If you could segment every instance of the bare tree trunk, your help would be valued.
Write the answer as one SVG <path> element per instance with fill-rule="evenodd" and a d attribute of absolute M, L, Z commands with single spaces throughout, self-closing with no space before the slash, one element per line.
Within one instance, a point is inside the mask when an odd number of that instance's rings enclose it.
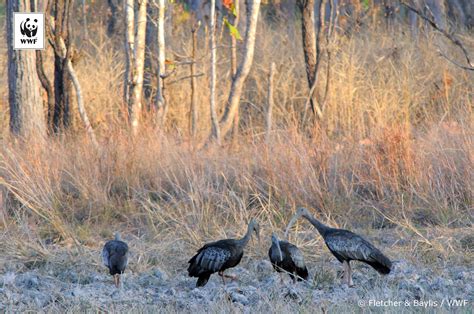
<path fill-rule="evenodd" d="M 331 48 L 332 26 L 332 13 L 333 9 L 332 0 L 321 0 L 324 1 L 323 5 L 325 8 L 325 16 L 329 17 L 326 23 L 326 19 L 324 19 L 324 27 L 322 23 L 319 28 L 324 29 L 326 39 L 325 46 L 327 61 L 326 76 L 326 83 L 325 87 L 324 96 L 320 106 L 322 111 L 323 111 L 326 105 L 327 98 L 329 91 L 330 87 L 331 73 Z"/>
<path fill-rule="evenodd" d="M 192 139 L 196 139 L 197 129 L 197 124 L 198 114 L 197 107 L 196 78 L 196 65 L 197 55 L 196 57 L 197 51 L 197 33 L 200 25 L 200 21 L 193 27 L 192 32 L 192 61 L 190 66 L 191 76 L 191 97 L 190 120 L 190 134 Z"/>
<path fill-rule="evenodd" d="M 107 23 L 107 34 L 110 38 L 114 35 L 116 28 L 117 21 L 118 15 L 118 3 L 115 3 L 115 0 L 108 0 L 107 2 L 110 9 L 110 15 L 109 19 Z M 84 20 L 86 24 L 87 22 L 86 18 L 85 17 Z M 86 0 L 82 0 L 84 4 L 84 2 Z"/>
<path fill-rule="evenodd" d="M 69 58 L 67 61 L 67 68 L 72 80 L 74 87 L 75 87 L 78 107 L 79 112 L 85 128 L 92 143 L 97 150 L 99 150 L 99 145 L 96 138 L 94 131 L 91 125 L 87 114 L 84 105 L 82 91 L 81 86 L 73 67 L 72 63 Z"/>
<path fill-rule="evenodd" d="M 147 0 L 140 0 L 138 8 L 138 14 L 136 22 L 137 24 L 137 31 L 135 39 L 135 45 L 134 58 L 132 82 L 131 86 L 129 108 L 131 125 L 133 134 L 136 135 L 138 131 L 142 107 L 143 73 L 144 75 L 144 60 L 145 44 L 146 22 L 147 18 L 146 14 L 147 4 Z"/>
<path fill-rule="evenodd" d="M 157 50 L 157 25 L 158 13 L 156 0 L 151 0 L 153 1 L 148 1 L 147 8 L 147 24 L 146 28 L 145 51 L 144 76 L 143 94 L 144 96 L 144 104 L 146 104 L 146 110 L 155 112 L 154 107 L 154 103 L 156 95 L 156 88 L 153 82 L 155 78 L 156 74 L 156 67 L 153 61 L 155 55 Z"/>
<path fill-rule="evenodd" d="M 275 68 L 275 64 L 276 63 L 272 62 L 268 79 L 268 87 L 267 98 L 268 104 L 266 112 L 266 143 L 269 144 L 271 136 L 272 126 L 272 113 L 274 104 L 273 93 L 273 79 Z"/>
<path fill-rule="evenodd" d="M 55 48 L 54 52 L 55 56 L 54 67 L 54 82 L 55 104 L 53 118 L 53 131 L 57 133 L 64 129 L 69 128 L 71 121 L 71 88 L 72 86 L 71 79 L 67 70 L 66 65 L 67 56 L 63 56 L 59 50 Z M 63 40 L 67 49 L 66 54 L 70 54 L 70 23 L 69 19 L 71 7 L 71 0 L 55 0 L 54 3 L 55 18 L 54 27 L 54 38 L 55 46 L 59 47 L 59 41 Z"/>
<path fill-rule="evenodd" d="M 35 51 L 13 50 L 13 12 L 31 12 L 30 0 L 16 0 L 14 1 L 7 1 L 6 7 L 7 21 L 8 63 L 8 79 L 9 95 L 10 117 L 10 130 L 13 134 L 28 137 L 44 138 L 46 134 L 46 128 L 43 113 L 42 101 L 40 95 L 40 86 L 35 67 Z"/>
<path fill-rule="evenodd" d="M 71 33 L 71 26 L 70 19 L 72 10 L 73 9 L 68 3 L 63 7 L 64 11 L 62 14 L 66 22 L 67 36 L 68 41 L 63 37 L 64 33 L 64 29 L 59 29 L 57 24 L 55 29 L 50 25 L 48 20 L 46 21 L 48 29 L 55 34 L 55 40 L 53 46 L 55 54 L 55 58 L 59 59 L 63 65 L 64 75 L 67 75 L 72 82 L 76 91 L 78 110 L 87 132 L 95 148 L 100 149 L 85 109 L 81 86 L 72 64 L 73 52 L 72 42 L 69 37 Z M 56 11 L 57 14 L 60 11 Z"/>
<path fill-rule="evenodd" d="M 85 40 L 89 40 L 88 25 L 87 19 L 86 0 L 81 0 L 82 14 L 82 20 L 84 36 Z M 115 12 L 112 12 L 112 16 L 113 14 Z"/>
<path fill-rule="evenodd" d="M 237 40 L 235 36 L 231 36 L 231 69 L 232 77 L 234 77 L 237 71 Z M 240 116 L 239 112 L 240 107 L 239 105 L 236 112 L 233 123 L 233 129 L 232 134 L 233 142 L 237 141 L 239 130 L 239 124 Z M 240 0 L 234 1 L 235 14 L 235 18 L 233 22 L 234 27 L 238 28 L 240 13 L 240 6 L 239 4 Z"/>
<path fill-rule="evenodd" d="M 321 119 L 322 113 L 320 109 L 315 105 L 312 97 L 315 87 L 317 81 L 317 77 L 320 58 L 320 54 L 319 39 L 318 41 L 320 31 L 321 15 L 316 26 L 318 34 L 316 36 L 315 29 L 314 0 L 298 0 L 297 3 L 302 15 L 302 28 L 303 46 L 306 69 L 307 77 L 310 88 L 311 88 L 309 97 L 311 106 L 313 113 L 317 114 Z M 321 12 L 321 5 L 322 1 L 318 1 L 318 12 Z M 306 107 L 305 109 L 305 116 L 306 114 Z M 303 121 L 306 120 L 304 116 Z"/>
<path fill-rule="evenodd" d="M 53 112 L 55 104 L 53 85 L 49 79 L 46 75 L 44 69 L 43 60 L 43 56 L 46 51 L 36 50 L 36 69 L 38 76 L 43 88 L 46 92 L 47 96 L 47 125 L 50 126 L 52 125 Z"/>
<path fill-rule="evenodd" d="M 164 89 L 164 78 L 166 74 L 166 66 L 165 62 L 166 58 L 165 30 L 165 0 L 159 0 L 158 24 L 157 26 L 158 30 L 157 35 L 158 33 L 157 43 L 158 41 L 158 60 L 157 83 L 157 92 L 155 101 L 157 112 L 157 121 L 159 125 L 163 125 L 166 117 L 167 109 L 167 105 L 165 100 Z"/>
<path fill-rule="evenodd" d="M 128 106 L 130 99 L 130 91 L 132 82 L 133 72 L 132 65 L 135 63 L 134 58 L 135 45 L 134 14 L 134 0 L 124 0 L 125 21 L 126 25 L 125 40 L 125 47 L 126 57 L 124 79 L 124 83 L 123 102 Z"/>
<path fill-rule="evenodd" d="M 246 23 L 246 33 L 244 45 L 244 55 L 242 60 L 232 81 L 231 89 L 228 97 L 224 114 L 220 121 L 220 125 L 222 136 L 225 136 L 232 126 L 233 120 L 239 105 L 240 99 L 245 82 L 251 68 L 253 60 L 257 25 L 261 0 L 246 0 L 246 16 L 247 14 Z"/>
<path fill-rule="evenodd" d="M 215 0 L 211 0 L 210 21 L 210 33 L 211 65 L 210 72 L 211 70 L 210 79 L 210 108 L 212 137 L 220 144 L 221 140 L 219 124 L 217 116 L 216 107 L 216 48 L 216 21 L 215 4 Z"/>
<path fill-rule="evenodd" d="M 299 9 L 302 15 L 302 31 L 303 47 L 306 70 L 307 77 L 308 83 L 311 88 L 315 80 L 314 75 L 316 72 L 316 37 L 314 29 L 315 27 L 314 0 L 298 0 L 297 3 Z M 314 105 L 311 99 L 311 106 L 314 113 Z"/>

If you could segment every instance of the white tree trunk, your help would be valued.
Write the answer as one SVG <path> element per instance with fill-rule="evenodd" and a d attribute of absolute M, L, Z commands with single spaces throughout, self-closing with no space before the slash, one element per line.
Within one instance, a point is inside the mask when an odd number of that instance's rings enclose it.
<path fill-rule="evenodd" d="M 268 144 L 270 143 L 272 127 L 272 115 L 274 103 L 273 94 L 273 80 L 275 68 L 275 64 L 276 63 L 272 62 L 268 78 L 268 83 L 267 100 L 268 104 L 266 112 L 266 143 Z"/>
<path fill-rule="evenodd" d="M 157 25 L 158 33 L 157 31 L 158 53 L 158 62 L 157 85 L 156 105 L 157 111 L 157 119 L 159 124 L 163 124 L 166 115 L 167 107 L 165 102 L 165 98 L 163 92 L 164 87 L 164 83 L 163 79 L 166 74 L 165 55 L 166 50 L 165 39 L 165 0 L 159 0 L 159 8 Z"/>
<path fill-rule="evenodd" d="M 261 0 L 246 0 L 246 7 L 247 14 L 246 25 L 246 32 L 244 46 L 244 55 L 242 60 L 232 81 L 231 89 L 228 97 L 224 114 L 220 121 L 220 125 L 221 135 L 224 136 L 231 129 L 233 120 L 239 106 L 240 99 L 245 81 L 250 71 L 252 65 L 254 53 L 256 33 L 259 12 Z"/>
<path fill-rule="evenodd" d="M 146 12 L 147 0 L 139 0 L 138 14 L 137 19 L 137 31 L 135 39 L 135 45 L 134 58 L 132 82 L 130 93 L 130 120 L 133 134 L 136 135 L 138 131 L 140 118 L 142 109 L 142 99 L 143 81 L 144 69 L 145 47 L 146 23 L 147 17 Z"/>
<path fill-rule="evenodd" d="M 92 127 L 84 106 L 82 91 L 81 86 L 73 67 L 71 60 L 67 60 L 67 65 L 68 71 L 74 86 L 76 93 L 78 108 L 81 118 L 83 122 L 88 135 L 92 143 L 97 150 L 99 149 L 99 145 L 96 139 L 95 133 Z"/>
<path fill-rule="evenodd" d="M 216 108 L 216 57 L 216 21 L 215 4 L 215 0 L 211 0 L 210 19 L 210 36 L 211 61 L 210 89 L 210 108 L 212 137 L 220 144 L 221 140 L 219 125 Z"/>
<path fill-rule="evenodd" d="M 231 67 L 232 77 L 234 77 L 237 71 L 237 40 L 235 36 L 231 36 Z M 235 115 L 233 123 L 233 128 L 232 135 L 234 144 L 237 141 L 239 129 L 239 119 L 240 121 L 239 113 L 239 109 L 238 107 Z M 234 28 L 238 28 L 240 12 L 239 0 L 235 0 L 234 3 L 235 17 L 233 22 Z"/>
<path fill-rule="evenodd" d="M 10 116 L 10 129 L 13 134 L 28 137 L 32 137 L 43 138 L 46 134 L 46 126 L 44 118 L 42 100 L 40 94 L 40 83 L 37 74 L 35 64 L 35 51 L 13 50 L 13 12 L 31 12 L 30 0 L 9 0 L 7 3 L 7 31 L 8 53 L 8 80 L 9 94 Z"/>
<path fill-rule="evenodd" d="M 132 66 L 134 63 L 135 38 L 134 21 L 134 0 L 124 0 L 125 22 L 126 26 L 125 37 L 125 49 L 126 57 L 124 79 L 124 91 L 123 98 L 124 104 L 129 105 L 130 97 L 130 92 L 132 81 Z"/>
<path fill-rule="evenodd" d="M 190 120 L 190 134 L 192 139 L 195 139 L 197 134 L 197 122 L 198 118 L 197 101 L 198 101 L 196 92 L 197 86 L 196 70 L 197 54 L 197 36 L 198 30 L 200 26 L 200 21 L 193 27 L 192 32 L 192 62 L 190 66 L 191 78 L 190 83 L 191 81 L 191 97 Z"/>

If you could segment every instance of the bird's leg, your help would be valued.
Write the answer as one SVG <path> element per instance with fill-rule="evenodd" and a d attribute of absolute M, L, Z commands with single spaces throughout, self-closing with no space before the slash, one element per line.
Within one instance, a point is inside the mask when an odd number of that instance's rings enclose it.
<path fill-rule="evenodd" d="M 295 273 L 294 272 L 292 278 L 293 280 L 293 284 L 296 284 L 297 280 L 297 274 Z"/>
<path fill-rule="evenodd" d="M 343 267 L 344 271 L 343 276 L 343 282 L 349 284 L 349 270 L 348 265 L 349 265 L 347 261 L 343 261 Z"/>
<path fill-rule="evenodd" d="M 119 287 L 120 282 L 119 275 L 117 274 L 115 274 L 113 275 L 114 279 L 114 283 L 117 288 Z"/>
<path fill-rule="evenodd" d="M 221 276 L 223 277 L 221 278 L 228 278 L 232 280 L 236 280 L 238 279 L 237 276 L 233 275 L 228 275 L 224 274 L 224 271 L 220 271 L 218 274 Z"/>
<path fill-rule="evenodd" d="M 226 274 L 222 275 L 226 278 L 228 278 L 232 280 L 238 280 L 238 277 L 235 275 L 224 275 Z"/>
<path fill-rule="evenodd" d="M 354 287 L 354 284 L 352 280 L 352 270 L 349 262 L 347 263 L 348 269 L 348 286 L 350 287 Z"/>
<path fill-rule="evenodd" d="M 284 284 L 284 281 L 283 276 L 281 272 L 278 273 L 280 277 L 281 284 Z"/>
<path fill-rule="evenodd" d="M 225 281 L 224 277 L 225 277 L 223 273 L 223 271 L 219 271 L 218 273 L 219 277 L 220 275 L 224 285 L 225 287 Z"/>

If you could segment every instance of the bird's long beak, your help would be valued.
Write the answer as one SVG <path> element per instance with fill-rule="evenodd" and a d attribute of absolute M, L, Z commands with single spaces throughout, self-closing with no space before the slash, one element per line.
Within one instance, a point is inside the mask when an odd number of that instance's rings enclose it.
<path fill-rule="evenodd" d="M 292 226 L 297 220 L 301 215 L 298 213 L 296 213 L 291 219 L 289 223 L 286 228 L 285 233 L 285 239 L 288 239 L 288 235 L 289 231 L 290 230 Z"/>
<path fill-rule="evenodd" d="M 280 262 L 283 261 L 283 257 L 280 245 L 278 240 L 277 239 L 276 243 L 275 243 L 277 248 L 280 260 Z"/>

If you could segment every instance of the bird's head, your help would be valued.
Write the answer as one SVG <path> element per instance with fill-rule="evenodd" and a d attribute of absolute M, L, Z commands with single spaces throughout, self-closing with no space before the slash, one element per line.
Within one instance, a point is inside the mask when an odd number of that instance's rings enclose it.
<path fill-rule="evenodd" d="M 298 218 L 303 217 L 307 218 L 311 216 L 311 215 L 307 209 L 303 207 L 299 207 L 296 212 L 293 216 L 288 224 L 286 229 L 285 232 L 285 238 L 288 238 L 288 233 L 293 224 L 297 221 Z"/>
<path fill-rule="evenodd" d="M 258 240 L 260 243 L 260 228 L 259 224 L 256 219 L 251 219 L 251 220 L 249 224 L 249 229 L 254 232 L 255 232 Z"/>
<path fill-rule="evenodd" d="M 272 243 L 276 243 L 275 244 L 279 242 L 279 239 L 276 233 L 274 232 L 273 231 L 272 236 L 271 240 L 272 238 Z"/>
<path fill-rule="evenodd" d="M 119 232 L 115 232 L 114 235 L 114 239 L 117 241 L 121 241 L 121 236 Z"/>
<path fill-rule="evenodd" d="M 272 244 L 274 244 L 277 249 L 278 254 L 280 262 L 281 261 L 283 260 L 283 257 L 280 245 L 280 241 L 276 233 L 274 231 L 272 234 Z"/>

